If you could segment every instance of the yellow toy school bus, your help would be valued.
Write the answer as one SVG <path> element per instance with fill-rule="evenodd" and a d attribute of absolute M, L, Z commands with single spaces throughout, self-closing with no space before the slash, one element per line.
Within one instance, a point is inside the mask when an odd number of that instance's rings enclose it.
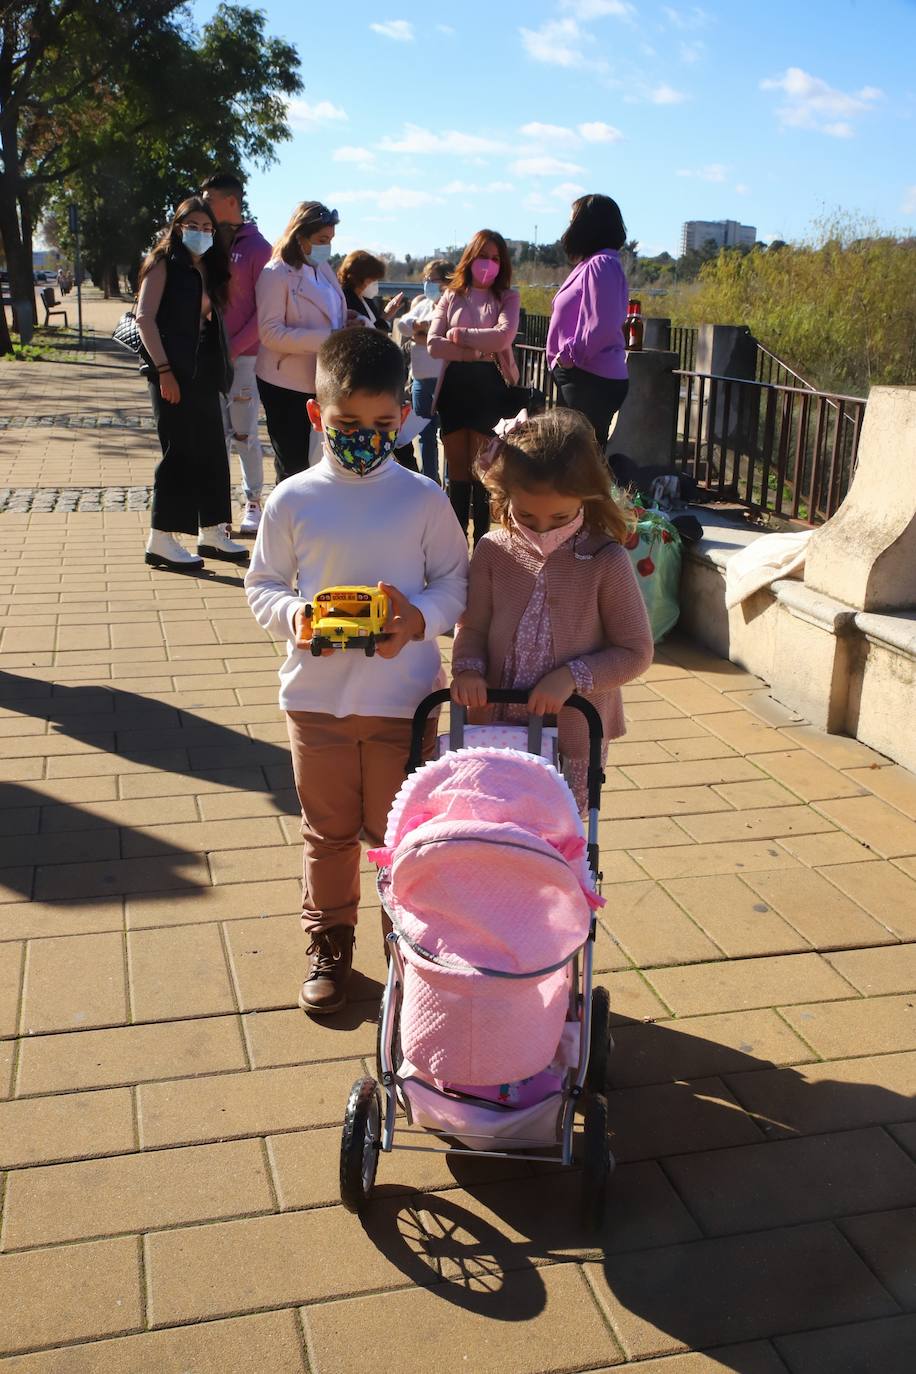
<path fill-rule="evenodd" d="M 305 609 L 305 616 L 312 624 L 311 654 L 318 657 L 325 649 L 362 649 L 368 658 L 374 655 L 377 643 L 384 638 L 384 629 L 389 613 L 389 597 L 377 588 L 365 586 L 342 586 L 322 590 Z"/>

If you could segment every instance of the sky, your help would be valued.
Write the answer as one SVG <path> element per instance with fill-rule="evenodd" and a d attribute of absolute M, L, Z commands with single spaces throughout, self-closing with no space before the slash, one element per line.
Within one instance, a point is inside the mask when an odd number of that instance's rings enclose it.
<path fill-rule="evenodd" d="M 568 223 L 571 200 L 587 191 L 613 195 L 642 254 L 678 253 L 682 221 L 732 219 L 756 226 L 761 241 L 804 239 L 817 221 L 841 208 L 899 232 L 916 224 L 916 0 L 772 0 L 757 5 L 711 0 L 702 5 L 636 0 L 456 0 L 447 7 L 410 0 L 347 0 L 342 4 L 249 0 L 266 12 L 269 31 L 296 44 L 305 88 L 289 107 L 293 139 L 277 147 L 277 161 L 267 172 L 247 168 L 249 202 L 266 236 L 277 237 L 297 201 L 316 198 L 340 210 L 336 248 L 419 254 L 466 241 L 483 225 L 516 239 L 555 241 Z M 199 23 L 216 11 L 214 0 L 196 0 L 192 7 Z"/>

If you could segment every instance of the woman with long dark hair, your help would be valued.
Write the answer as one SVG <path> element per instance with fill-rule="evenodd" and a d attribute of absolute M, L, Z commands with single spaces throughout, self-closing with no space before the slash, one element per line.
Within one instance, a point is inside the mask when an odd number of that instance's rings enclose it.
<path fill-rule="evenodd" d="M 448 471 L 449 496 L 462 528 L 466 531 L 473 511 L 474 545 L 489 530 L 489 498 L 483 485 L 473 477 L 474 464 L 482 448 L 492 439 L 494 427 L 505 412 L 507 386 L 518 384 L 518 369 L 511 349 L 518 330 L 520 307 L 519 292 L 511 288 L 512 267 L 504 237 L 492 230 L 483 229 L 470 241 L 432 315 L 427 342 L 429 356 L 445 362 L 434 407 L 438 412 Z"/>
<path fill-rule="evenodd" d="M 607 443 L 610 424 L 625 399 L 629 385 L 623 325 L 627 314 L 628 288 L 618 252 L 626 243 L 626 230 L 619 207 L 611 197 L 592 193 L 573 202 L 571 221 L 560 242 L 574 267 L 554 298 L 546 348 L 547 360 L 557 386 L 559 404 L 582 412 L 592 424 L 602 452 Z"/>
<path fill-rule="evenodd" d="M 228 538 L 231 515 L 229 465 L 219 396 L 231 386 L 232 371 L 221 311 L 227 302 L 230 273 L 226 252 L 216 232 L 216 219 L 203 199 L 193 196 L 180 203 L 170 224 L 142 265 L 136 318 L 142 344 L 141 371 L 147 379 L 162 453 L 154 478 L 150 534 L 146 549 L 146 563 L 183 572 L 202 567 L 204 556 L 237 562 L 247 559 L 247 549 Z M 188 551 L 175 535 L 198 534 L 197 556 Z"/>

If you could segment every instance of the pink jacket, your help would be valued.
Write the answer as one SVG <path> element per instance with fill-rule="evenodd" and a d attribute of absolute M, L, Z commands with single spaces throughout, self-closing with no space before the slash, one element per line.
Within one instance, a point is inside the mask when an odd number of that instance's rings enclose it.
<path fill-rule="evenodd" d="M 256 288 L 260 348 L 257 356 L 256 373 L 258 377 L 278 386 L 305 393 L 314 393 L 317 351 L 332 332 L 343 327 L 346 321 L 346 304 L 343 292 L 332 268 L 326 263 L 316 269 L 308 266 L 291 267 L 280 259 L 273 259 L 261 272 Z"/>
<path fill-rule="evenodd" d="M 428 335 L 427 346 L 430 357 L 443 360 L 447 364 L 452 361 L 479 361 L 491 358 L 496 361 L 505 380 L 512 385 L 518 383 L 519 373 L 512 346 L 518 330 L 520 310 L 519 292 L 511 288 L 498 297 L 492 290 L 472 287 L 467 293 L 445 291 L 435 308 Z M 456 343 L 446 339 L 448 331 L 455 328 L 461 329 L 460 342 Z M 440 389 L 447 366 L 440 375 L 436 396 Z"/>

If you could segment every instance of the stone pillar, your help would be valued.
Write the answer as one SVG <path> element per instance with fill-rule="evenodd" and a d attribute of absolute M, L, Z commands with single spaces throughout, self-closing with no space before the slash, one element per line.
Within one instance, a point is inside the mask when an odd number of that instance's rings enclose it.
<path fill-rule="evenodd" d="M 680 362 L 676 353 L 654 349 L 628 353 L 629 391 L 623 406 L 613 421 L 607 449 L 615 475 L 622 482 L 636 481 L 641 486 L 672 467 L 672 447 L 678 400 L 678 387 L 674 372 Z"/>
<path fill-rule="evenodd" d="M 877 387 L 871 388 L 859 443 L 856 471 L 847 496 L 835 515 L 813 534 L 808 546 L 805 573 L 805 585 L 863 612 L 916 611 L 916 387 Z"/>
<path fill-rule="evenodd" d="M 644 321 L 644 349 L 669 351 L 671 342 L 671 320 L 667 317 L 647 317 Z"/>

